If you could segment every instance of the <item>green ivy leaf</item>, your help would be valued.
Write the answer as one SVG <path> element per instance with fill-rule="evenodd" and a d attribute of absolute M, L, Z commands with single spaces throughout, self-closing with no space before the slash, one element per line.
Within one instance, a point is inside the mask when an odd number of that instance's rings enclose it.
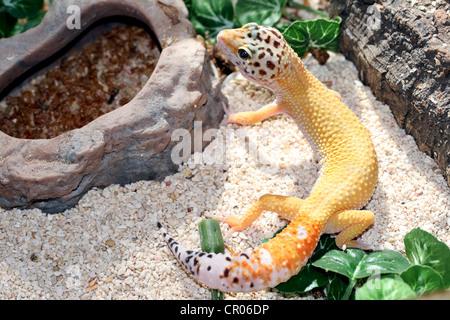
<path fill-rule="evenodd" d="M 17 21 L 17 19 L 13 17 L 8 13 L 4 7 L 0 7 L 0 38 L 6 38 L 10 34 L 14 27 Z"/>
<path fill-rule="evenodd" d="M 47 11 L 39 11 L 36 15 L 28 18 L 24 26 L 24 28 L 22 32 L 24 32 L 35 27 L 40 24 L 40 23 L 44 17 Z"/>
<path fill-rule="evenodd" d="M 43 6 L 43 0 L 3 0 L 3 4 L 7 12 L 16 18 L 20 19 L 32 16 L 35 16 L 38 12 Z"/>
<path fill-rule="evenodd" d="M 350 256 L 359 261 L 363 260 L 366 257 L 367 253 L 360 249 L 350 248 L 352 249 L 347 249 L 345 252 Z"/>
<path fill-rule="evenodd" d="M 272 26 L 276 24 L 280 20 L 283 10 L 288 0 L 238 0 L 236 6 L 236 13 L 238 17 L 240 24 L 243 25 L 247 23 L 254 22 L 258 23 L 259 25 Z"/>
<path fill-rule="evenodd" d="M 367 254 L 363 251 L 358 249 L 349 249 L 345 252 L 338 250 L 333 250 L 324 255 L 322 258 L 313 263 L 314 266 L 343 275 L 352 280 L 366 278 L 375 275 L 388 274 L 390 273 L 399 274 L 409 267 L 410 265 L 407 259 L 397 252 L 389 250 L 378 251 Z"/>
<path fill-rule="evenodd" d="M 215 43 L 217 34 L 222 30 L 232 28 L 234 27 L 234 9 L 231 0 L 217 0 L 213 1 L 203 0 L 192 0 L 190 16 L 190 19 L 194 26 L 197 33 L 206 36 L 206 31 L 209 31 L 209 40 L 213 43 Z"/>
<path fill-rule="evenodd" d="M 293 276 L 287 281 L 276 286 L 275 289 L 283 293 L 302 293 L 307 292 L 315 288 L 320 287 L 324 287 L 328 282 L 328 277 L 325 273 L 318 269 L 313 267 L 309 263 L 301 269 L 297 275 Z"/>
<path fill-rule="evenodd" d="M 281 33 L 285 33 L 283 32 L 291 25 L 289 24 L 281 23 L 277 23 L 274 27 L 278 29 Z"/>
<path fill-rule="evenodd" d="M 408 268 L 411 265 L 408 261 L 401 253 L 389 250 L 383 250 L 370 253 L 361 260 L 358 267 L 355 271 L 355 278 L 359 279 L 375 275 L 387 274 L 390 273 L 399 274 Z"/>
<path fill-rule="evenodd" d="M 25 23 L 20 22 L 16 19 L 11 16 L 9 16 L 13 19 L 11 23 L 12 29 L 10 26 L 9 33 L 5 36 L 7 37 L 11 37 L 13 36 L 24 32 L 39 25 L 46 13 L 46 11 L 39 11 L 38 14 L 32 17 L 28 18 L 27 19 Z M 0 38 L 4 34 L 0 31 Z M 1 30 L 2 29 L 1 24 L 2 26 L 2 21 L 1 23 L 0 21 L 0 29 Z M 0 17 L 1 17 L 1 13 L 0 12 Z"/>
<path fill-rule="evenodd" d="M 361 260 L 365 255 L 364 251 L 355 249 L 349 249 L 345 252 L 338 250 L 333 250 L 328 252 L 321 258 L 313 263 L 312 264 L 313 266 L 321 268 L 327 271 L 331 271 L 342 275 L 350 279 L 354 279 L 354 274 Z"/>
<path fill-rule="evenodd" d="M 333 275 L 326 288 L 327 288 L 327 300 L 343 300 L 348 286 L 348 281 L 346 282 L 341 275 L 335 274 L 333 274 Z"/>
<path fill-rule="evenodd" d="M 183 0 L 185 5 L 189 12 L 191 10 L 192 4 L 192 0 Z"/>
<path fill-rule="evenodd" d="M 308 21 L 297 21 L 291 24 L 283 33 L 283 35 L 288 43 L 301 58 L 310 48 L 320 48 L 336 52 L 339 50 L 338 45 L 338 40 L 340 24 L 342 19 L 338 17 L 333 20 L 319 19 Z"/>
<path fill-rule="evenodd" d="M 428 266 L 414 265 L 409 268 L 402 273 L 400 275 L 404 282 L 408 284 L 416 293 L 420 295 L 427 294 L 440 290 L 444 288 L 442 277 L 432 268 Z"/>
<path fill-rule="evenodd" d="M 16 21 L 16 22 L 13 26 L 11 30 L 7 36 L 7 37 L 11 37 L 13 36 L 21 33 L 25 31 L 24 30 L 25 24 L 18 21 Z"/>
<path fill-rule="evenodd" d="M 443 284 L 445 288 L 450 287 L 450 249 L 446 244 L 438 240 L 431 234 L 419 228 L 416 228 L 409 232 L 404 238 L 405 250 L 407 256 L 410 262 L 414 265 L 424 265 L 432 268 L 439 273 L 443 280 Z"/>
<path fill-rule="evenodd" d="M 397 276 L 393 278 L 392 277 L 382 278 L 376 282 L 376 286 L 373 282 L 367 282 L 360 288 L 356 291 L 355 298 L 357 300 L 392 300 L 409 299 L 415 297 L 416 293 L 412 290 L 410 286 Z"/>
<path fill-rule="evenodd" d="M 310 259 L 311 262 L 314 262 L 321 258 L 323 255 L 332 250 L 337 250 L 338 248 L 335 243 L 335 239 L 333 238 L 329 235 L 322 235 L 320 238 L 318 243 L 315 249 L 313 254 Z"/>

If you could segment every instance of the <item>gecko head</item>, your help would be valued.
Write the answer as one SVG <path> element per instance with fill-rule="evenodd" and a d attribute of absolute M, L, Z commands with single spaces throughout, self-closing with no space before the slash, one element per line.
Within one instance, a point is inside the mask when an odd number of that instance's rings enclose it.
<path fill-rule="evenodd" d="M 289 56 L 293 51 L 288 45 L 280 32 L 276 29 L 271 27 L 261 26 L 255 23 L 249 23 L 238 29 L 229 29 L 221 31 L 217 37 L 219 47 L 240 71 L 247 78 L 272 89 L 275 83 L 282 78 L 285 70 L 289 68 Z"/>

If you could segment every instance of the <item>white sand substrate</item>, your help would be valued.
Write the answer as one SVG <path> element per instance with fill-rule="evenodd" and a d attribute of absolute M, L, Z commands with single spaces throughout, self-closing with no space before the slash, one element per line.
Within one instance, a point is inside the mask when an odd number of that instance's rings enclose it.
<path fill-rule="evenodd" d="M 241 214 L 264 193 L 306 197 L 315 182 L 319 168 L 318 160 L 293 121 L 285 116 L 277 116 L 256 125 L 242 127 L 230 124 L 221 127 L 216 133 L 217 137 L 203 152 L 195 155 L 174 174 L 161 181 L 141 181 L 124 186 L 113 185 L 104 189 L 93 189 L 86 194 L 75 208 L 53 215 L 47 215 L 38 210 L 0 210 L 0 299 L 210 299 L 209 290 L 195 282 L 185 273 L 169 251 L 155 225 L 155 214 L 159 215 L 171 232 L 183 245 L 196 249 L 200 248 L 197 224 L 206 217 Z M 369 89 L 358 80 L 356 67 L 339 54 L 332 54 L 326 65 L 321 67 L 312 57 L 305 58 L 305 64 L 319 79 L 340 93 L 345 103 L 354 111 L 371 133 L 379 159 L 380 175 L 376 192 L 366 208 L 375 212 L 375 224 L 359 238 L 375 250 L 385 249 L 404 250 L 403 238 L 411 229 L 419 227 L 432 233 L 440 240 L 450 244 L 449 224 L 450 220 L 450 190 L 433 160 L 418 150 L 413 138 L 398 127 L 388 106 L 376 100 Z M 227 82 L 223 89 L 235 111 L 255 110 L 274 99 L 270 92 L 239 76 Z M 264 237 L 269 237 L 286 223 L 271 212 L 265 212 L 250 228 L 227 239 L 226 245 L 235 252 L 259 245 Z M 272 289 L 244 294 L 226 294 L 225 299 L 259 299 L 312 298 L 309 296 L 282 295 Z M 222 224 L 222 230 L 226 232 L 228 227 Z"/>

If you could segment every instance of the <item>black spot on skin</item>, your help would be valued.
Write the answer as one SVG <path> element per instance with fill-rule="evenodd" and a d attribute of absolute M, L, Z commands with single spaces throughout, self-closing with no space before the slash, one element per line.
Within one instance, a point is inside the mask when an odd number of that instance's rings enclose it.
<path fill-rule="evenodd" d="M 270 69 L 270 70 L 274 70 L 275 66 L 271 61 L 267 61 L 266 63 L 266 67 Z"/>
<path fill-rule="evenodd" d="M 265 76 L 267 74 L 266 71 L 262 70 L 259 70 L 259 74 L 263 76 Z"/>
<path fill-rule="evenodd" d="M 269 48 L 267 48 L 267 52 L 272 56 L 273 56 L 273 53 L 271 49 Z"/>
<path fill-rule="evenodd" d="M 159 228 L 163 227 L 162 226 L 160 222 L 157 222 L 157 227 Z"/>
<path fill-rule="evenodd" d="M 188 264 L 191 258 L 193 258 L 193 256 L 189 256 L 185 259 L 185 263 Z"/>
<path fill-rule="evenodd" d="M 258 34 L 257 32 L 256 38 L 257 40 L 262 41 L 262 39 L 259 32 Z"/>
<path fill-rule="evenodd" d="M 259 66 L 260 68 L 260 64 L 257 60 L 254 64 L 254 66 L 258 68 Z"/>
<path fill-rule="evenodd" d="M 280 38 L 280 35 L 274 30 L 270 29 L 269 31 L 278 38 Z"/>
<path fill-rule="evenodd" d="M 265 39 L 264 40 L 268 45 L 270 43 L 271 37 L 269 36 Z"/>
<path fill-rule="evenodd" d="M 197 265 L 199 261 L 198 258 L 195 258 L 194 261 L 194 266 L 196 266 Z"/>
<path fill-rule="evenodd" d="M 250 284 L 250 288 L 253 288 L 254 287 L 254 283 L 252 281 Z"/>
<path fill-rule="evenodd" d="M 235 284 L 239 283 L 239 280 L 236 276 L 233 280 L 233 283 L 237 283 Z"/>
<path fill-rule="evenodd" d="M 178 247 L 179 246 L 175 247 L 174 252 L 177 253 L 178 253 Z"/>
<path fill-rule="evenodd" d="M 230 262 L 232 259 L 231 258 L 227 256 L 225 259 Z"/>
<path fill-rule="evenodd" d="M 275 48 L 278 48 L 280 44 L 280 42 L 274 40 L 273 45 Z"/>
<path fill-rule="evenodd" d="M 208 254 L 207 257 L 208 258 L 212 258 L 214 256 L 212 254 Z"/>
<path fill-rule="evenodd" d="M 199 257 L 201 257 L 207 254 L 205 252 L 201 252 L 199 255 Z"/>
<path fill-rule="evenodd" d="M 229 273 L 230 269 L 226 268 L 224 271 L 223 275 L 226 279 L 229 275 Z"/>
<path fill-rule="evenodd" d="M 272 74 L 270 78 L 273 79 L 275 78 L 275 74 Z"/>
<path fill-rule="evenodd" d="M 211 270 L 211 266 L 208 266 L 207 269 L 207 271 L 210 271 Z"/>
<path fill-rule="evenodd" d="M 263 59 L 265 55 L 265 53 L 263 52 L 259 54 L 258 59 Z"/>
<path fill-rule="evenodd" d="M 240 256 L 247 258 L 245 259 L 250 259 L 248 255 L 246 253 L 241 253 Z"/>
<path fill-rule="evenodd" d="M 247 35 L 248 38 L 252 38 L 252 35 L 250 31 Z"/>

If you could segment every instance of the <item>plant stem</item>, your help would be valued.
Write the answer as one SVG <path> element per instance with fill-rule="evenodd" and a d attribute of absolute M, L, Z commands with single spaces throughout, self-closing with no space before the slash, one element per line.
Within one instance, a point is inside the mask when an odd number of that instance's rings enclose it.
<path fill-rule="evenodd" d="M 223 294 L 224 293 L 216 289 L 210 289 L 211 295 L 211 300 L 222 300 L 224 299 Z"/>
<path fill-rule="evenodd" d="M 349 300 L 351 294 L 354 287 L 356 283 L 356 279 L 349 279 L 349 283 L 343 295 L 341 300 Z"/>
<path fill-rule="evenodd" d="M 325 12 L 311 8 L 311 7 L 301 4 L 297 3 L 292 0 L 290 0 L 289 2 L 288 0 L 288 5 L 291 6 L 303 9 L 306 11 L 319 15 L 325 18 L 329 18 L 329 15 Z"/>
<path fill-rule="evenodd" d="M 206 219 L 199 222 L 198 228 L 200 235 L 201 246 L 203 251 L 208 252 L 219 253 L 223 253 L 225 249 L 223 239 L 218 221 L 214 219 Z M 223 300 L 224 298 L 223 294 L 221 291 L 214 289 L 210 289 L 211 295 L 211 300 Z"/>
<path fill-rule="evenodd" d="M 283 16 L 285 16 L 287 19 L 295 21 L 300 20 L 301 20 L 300 18 L 296 16 L 289 13 L 284 9 L 282 12 Z"/>

